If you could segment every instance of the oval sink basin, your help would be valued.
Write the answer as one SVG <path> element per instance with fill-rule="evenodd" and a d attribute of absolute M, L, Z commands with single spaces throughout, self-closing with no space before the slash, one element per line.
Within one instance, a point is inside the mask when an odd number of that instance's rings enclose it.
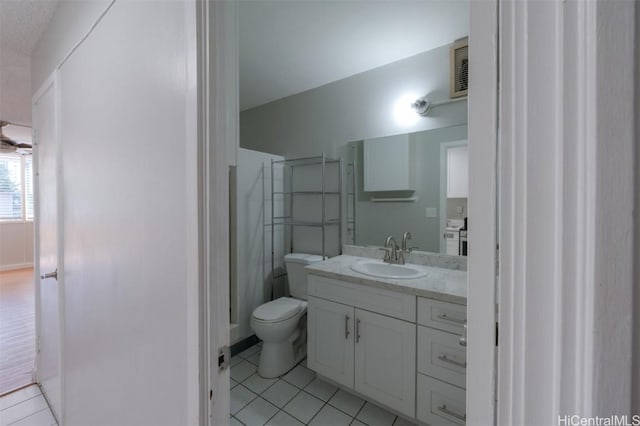
<path fill-rule="evenodd" d="M 351 269 L 357 272 L 368 275 L 381 278 L 398 279 L 413 279 L 422 277 L 426 275 L 426 271 L 417 268 L 412 265 L 405 264 L 401 265 L 384 263 L 382 260 L 362 260 L 356 262 L 351 265 Z"/>

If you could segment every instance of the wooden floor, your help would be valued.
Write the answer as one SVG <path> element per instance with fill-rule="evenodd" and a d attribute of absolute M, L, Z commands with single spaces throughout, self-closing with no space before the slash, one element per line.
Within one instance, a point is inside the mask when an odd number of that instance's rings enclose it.
<path fill-rule="evenodd" d="M 37 385 L 32 385 L 27 387 L 0 397 L 0 426 L 57 426 L 56 421 L 40 389 Z"/>
<path fill-rule="evenodd" d="M 32 372 L 34 368 L 35 360 L 35 290 L 33 276 L 33 269 L 22 269 L 13 271 L 0 272 L 0 395 L 15 389 L 32 383 Z"/>

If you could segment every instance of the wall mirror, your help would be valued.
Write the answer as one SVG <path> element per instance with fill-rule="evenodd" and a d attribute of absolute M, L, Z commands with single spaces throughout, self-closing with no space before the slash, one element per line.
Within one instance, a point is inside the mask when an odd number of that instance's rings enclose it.
<path fill-rule="evenodd" d="M 467 124 L 392 136 L 348 142 L 344 155 L 347 165 L 346 181 L 347 189 L 347 243 L 365 246 L 382 246 L 388 235 L 393 235 L 399 244 L 404 232 L 409 231 L 413 236 L 408 245 L 416 250 L 463 256 L 467 254 L 467 208 L 468 186 Z"/>

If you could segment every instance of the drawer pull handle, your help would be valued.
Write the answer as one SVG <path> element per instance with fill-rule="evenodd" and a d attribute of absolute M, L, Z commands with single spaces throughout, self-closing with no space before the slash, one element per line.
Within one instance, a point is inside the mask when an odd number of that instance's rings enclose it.
<path fill-rule="evenodd" d="M 443 406 L 438 406 L 437 408 L 440 412 L 458 419 L 462 421 L 466 421 L 466 414 L 460 414 L 451 410 L 447 408 L 446 404 L 441 405 Z"/>
<path fill-rule="evenodd" d="M 360 319 L 357 319 L 356 322 L 356 343 L 358 343 L 360 339 Z"/>
<path fill-rule="evenodd" d="M 438 320 L 439 319 L 451 322 L 462 325 L 466 324 L 466 320 L 457 319 L 457 318 L 450 317 L 446 314 L 441 314 L 437 315 Z"/>
<path fill-rule="evenodd" d="M 437 357 L 437 358 L 442 361 L 459 367 L 467 369 L 466 368 L 467 365 L 466 362 L 460 362 L 453 359 L 449 358 L 445 355 L 441 355 Z"/>
<path fill-rule="evenodd" d="M 348 325 L 350 317 L 347 315 L 345 315 L 345 339 L 348 339 L 349 333 Z"/>

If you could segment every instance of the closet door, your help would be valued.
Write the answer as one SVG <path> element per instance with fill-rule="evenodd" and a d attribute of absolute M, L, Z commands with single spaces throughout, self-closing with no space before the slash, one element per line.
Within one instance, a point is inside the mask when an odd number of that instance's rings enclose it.
<path fill-rule="evenodd" d="M 195 3 L 179 1 L 159 2 L 115 1 L 59 69 L 58 80 L 63 172 L 64 288 L 64 425 L 169 425 L 206 424 L 206 419 L 200 417 L 200 405 L 210 390 L 200 388 L 199 354 L 203 349 L 198 340 L 203 321 L 199 303 L 199 276 L 198 141 L 195 130 L 195 98 L 189 90 L 197 88 L 195 74 Z M 225 400 L 215 392 L 216 402 Z"/>

